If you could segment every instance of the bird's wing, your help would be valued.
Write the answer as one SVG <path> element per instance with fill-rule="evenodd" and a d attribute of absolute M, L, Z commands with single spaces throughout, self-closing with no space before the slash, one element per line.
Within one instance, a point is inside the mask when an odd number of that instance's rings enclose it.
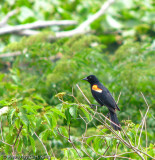
<path fill-rule="evenodd" d="M 118 110 L 120 110 L 117 105 L 114 99 L 108 89 L 101 84 L 98 84 L 97 86 L 98 90 L 93 90 L 92 88 L 92 93 L 97 102 L 101 105 L 105 105 L 106 106 L 113 112 L 115 112 L 116 108 Z M 100 88 L 102 91 L 103 92 L 100 92 Z"/>
<path fill-rule="evenodd" d="M 118 106 L 113 97 L 107 88 L 104 89 L 105 95 L 105 100 L 104 98 L 105 104 L 105 106 L 106 104 L 108 108 L 109 108 L 113 107 L 111 108 L 116 109 L 120 111 L 119 107 Z"/>

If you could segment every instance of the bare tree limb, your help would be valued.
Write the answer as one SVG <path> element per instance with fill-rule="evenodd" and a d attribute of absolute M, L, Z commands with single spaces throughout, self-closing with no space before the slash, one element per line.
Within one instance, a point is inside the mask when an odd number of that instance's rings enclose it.
<path fill-rule="evenodd" d="M 101 16 L 105 13 L 110 6 L 112 4 L 116 1 L 114 0 L 107 0 L 102 6 L 100 9 L 100 10 L 90 17 L 76 28 L 72 30 L 68 31 L 56 32 L 54 36 L 49 36 L 50 41 L 51 40 L 65 37 L 69 37 L 73 36 L 77 34 L 84 34 L 89 32 L 90 31 L 89 26 L 92 23 Z M 40 33 L 39 31 L 29 30 L 30 29 L 41 27 L 44 27 L 54 25 L 60 25 L 60 23 L 59 21 L 47 21 L 42 22 L 37 22 L 29 24 L 14 26 L 10 26 L 3 28 L 0 29 L 0 35 L 8 33 L 14 33 L 22 35 L 28 35 L 26 36 L 34 35 Z M 64 23 L 61 23 L 61 25 L 74 25 L 77 23 L 74 21 L 64 21 Z M 65 23 L 66 22 L 68 23 Z"/>
<path fill-rule="evenodd" d="M 22 52 L 18 51 L 16 52 L 9 53 L 1 54 L 0 53 L 0 58 L 4 58 L 8 57 L 17 56 L 22 54 Z"/>
<path fill-rule="evenodd" d="M 113 129 L 103 120 L 101 116 L 102 116 L 108 120 L 109 122 L 110 120 L 108 118 L 101 113 L 96 112 L 96 114 L 98 114 L 100 118 L 100 119 L 96 117 L 93 118 L 95 119 L 111 131 L 116 137 L 118 139 L 127 147 L 133 150 L 134 152 L 140 156 L 142 160 L 145 160 L 143 156 L 141 155 L 143 154 L 151 158 L 154 158 L 148 154 L 147 153 L 142 151 L 143 150 L 140 150 L 136 147 L 131 144 L 130 140 L 129 139 L 129 143 L 125 140 L 118 134 L 117 133 L 117 132 L 113 130 L 115 129 Z M 146 105 L 147 103 L 148 108 L 146 113 L 143 119 L 144 123 L 145 122 L 144 120 L 146 117 L 147 113 L 149 109 L 149 107 L 146 100 L 144 96 L 142 97 L 144 98 Z M 87 99 L 87 98 L 84 94 L 82 90 L 80 89 L 80 92 L 83 93 L 85 99 Z M 87 111 L 90 115 L 91 113 Z M 123 133 L 125 134 L 124 130 Z M 78 87 L 79 90 L 80 87 Z M 89 100 L 86 101 L 89 102 Z M 116 158 L 116 155 L 115 156 Z"/>
<path fill-rule="evenodd" d="M 11 146 L 14 147 L 18 139 L 20 133 L 23 127 L 23 124 L 22 124 L 19 130 L 15 141 L 13 145 Z"/>
<path fill-rule="evenodd" d="M 76 28 L 72 30 L 68 31 L 60 32 L 55 33 L 55 37 L 52 37 L 51 35 L 50 39 L 59 38 L 66 37 L 70 37 L 77 34 L 83 34 L 88 32 L 88 28 L 91 23 L 92 23 L 106 12 L 106 11 L 110 6 L 112 4 L 116 1 L 114 0 L 107 0 L 102 6 L 100 10 L 93 15 L 81 24 Z"/>
<path fill-rule="evenodd" d="M 33 30 L 27 29 L 26 30 L 22 30 L 16 33 L 16 34 L 24 36 L 28 36 L 35 35 L 40 33 L 40 31 Z"/>
<path fill-rule="evenodd" d="M 7 22 L 11 16 L 15 15 L 18 11 L 16 8 L 15 10 L 13 10 L 9 12 L 8 13 L 1 21 L 0 23 L 0 27 L 1 27 L 7 24 Z"/>
<path fill-rule="evenodd" d="M 76 21 L 70 20 L 63 20 L 59 21 L 57 20 L 54 20 L 50 21 L 39 21 L 32 23 L 24 24 L 24 25 L 8 26 L 1 28 L 0 29 L 0 35 L 11 33 L 18 32 L 26 29 L 30 29 L 39 28 L 51 26 L 58 25 L 65 25 L 63 26 L 68 25 L 66 26 L 71 25 L 76 25 L 77 23 Z"/>

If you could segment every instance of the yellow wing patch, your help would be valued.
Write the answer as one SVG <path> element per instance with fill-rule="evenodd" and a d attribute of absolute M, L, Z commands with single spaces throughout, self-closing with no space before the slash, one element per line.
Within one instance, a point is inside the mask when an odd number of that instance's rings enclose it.
<path fill-rule="evenodd" d="M 92 88 L 92 90 L 96 91 L 100 93 L 102 93 L 102 89 L 98 88 L 98 86 L 97 85 L 93 85 Z"/>

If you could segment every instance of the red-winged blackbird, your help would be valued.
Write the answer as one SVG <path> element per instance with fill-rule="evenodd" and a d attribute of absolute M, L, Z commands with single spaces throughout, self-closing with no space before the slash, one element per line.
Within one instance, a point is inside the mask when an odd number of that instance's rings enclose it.
<path fill-rule="evenodd" d="M 107 88 L 100 83 L 96 76 L 92 75 L 89 75 L 89 76 L 83 79 L 84 80 L 88 81 L 90 83 L 91 87 L 91 91 L 93 96 L 98 103 L 102 106 L 104 105 L 108 107 L 110 114 L 111 121 L 115 123 L 116 124 L 111 123 L 112 127 L 116 130 L 121 130 L 121 127 L 116 114 L 116 110 L 117 110 L 121 111 L 120 110 L 111 94 Z"/>

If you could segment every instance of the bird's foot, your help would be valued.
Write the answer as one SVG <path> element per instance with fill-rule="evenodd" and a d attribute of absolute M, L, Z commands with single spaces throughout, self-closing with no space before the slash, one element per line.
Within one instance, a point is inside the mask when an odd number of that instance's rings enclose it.
<path fill-rule="evenodd" d="M 108 119 L 110 117 L 110 113 L 109 112 L 106 116 Z"/>
<path fill-rule="evenodd" d="M 98 107 L 100 107 L 100 105 L 92 104 L 90 104 L 90 106 L 92 109 L 97 106 Z"/>

